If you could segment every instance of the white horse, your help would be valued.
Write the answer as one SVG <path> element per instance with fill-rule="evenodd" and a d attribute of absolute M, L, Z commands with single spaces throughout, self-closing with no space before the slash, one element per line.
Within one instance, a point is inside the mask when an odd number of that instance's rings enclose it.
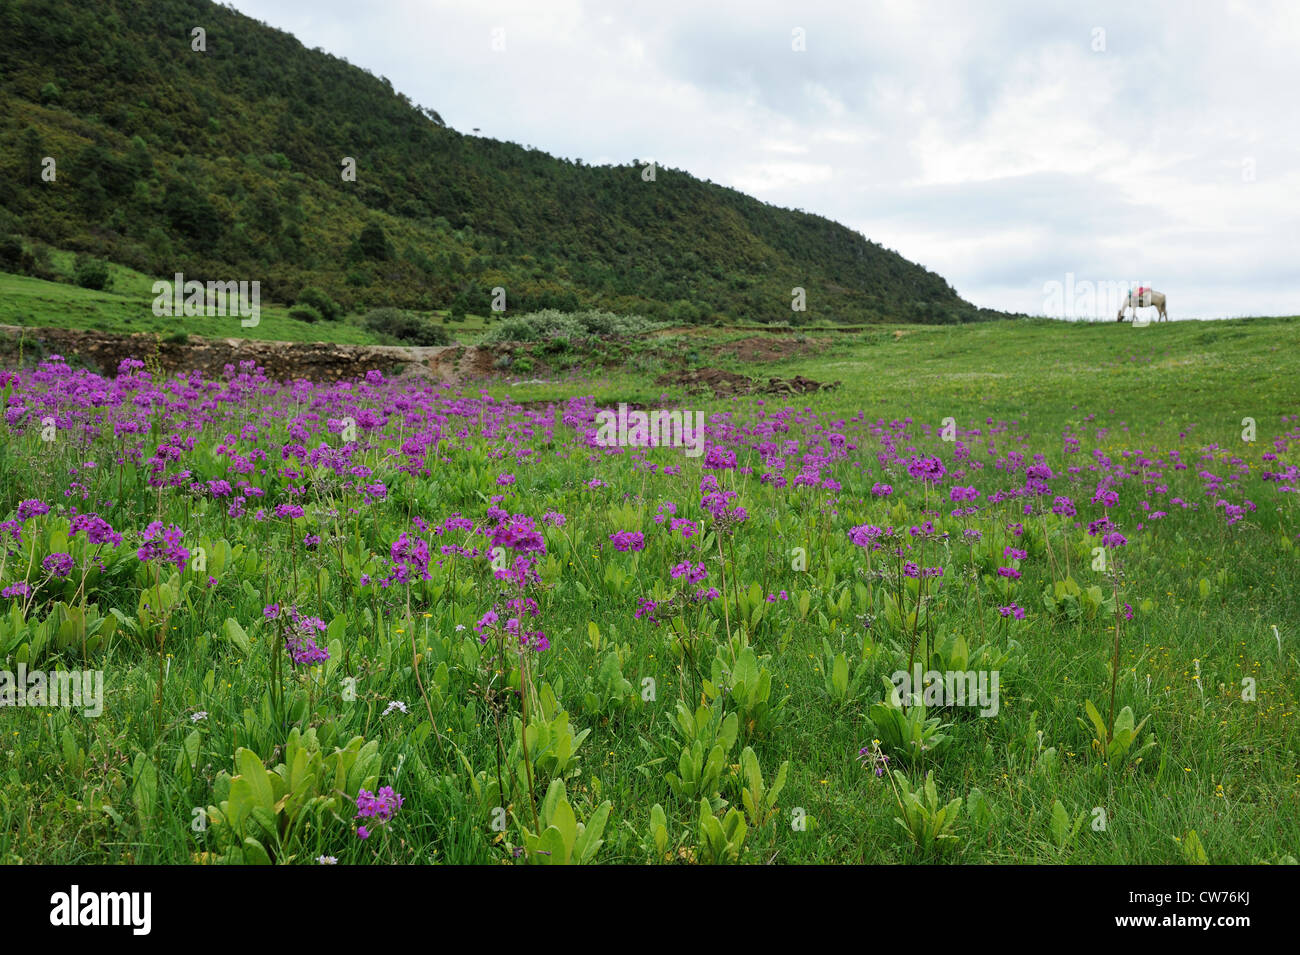
<path fill-rule="evenodd" d="M 1168 320 L 1166 309 L 1166 295 L 1148 287 L 1140 287 L 1130 290 L 1117 315 L 1117 322 L 1122 321 L 1126 310 L 1134 310 L 1133 315 L 1137 315 L 1135 309 L 1142 307 L 1156 307 L 1158 311 L 1157 321 Z"/>

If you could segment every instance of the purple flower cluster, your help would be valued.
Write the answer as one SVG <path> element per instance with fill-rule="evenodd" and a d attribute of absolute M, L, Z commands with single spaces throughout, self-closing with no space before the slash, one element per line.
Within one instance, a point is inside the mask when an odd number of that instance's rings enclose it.
<path fill-rule="evenodd" d="M 924 483 L 935 484 L 941 481 L 947 475 L 947 470 L 941 459 L 935 456 L 924 456 L 920 457 L 914 457 L 908 465 L 908 473 L 914 479 Z"/>
<path fill-rule="evenodd" d="M 497 605 L 490 609 L 475 623 L 474 628 L 479 635 L 480 643 L 486 643 L 495 632 L 513 637 L 521 650 L 530 650 L 542 653 L 550 648 L 550 643 L 545 633 L 540 630 L 526 630 L 523 621 L 525 617 L 538 617 L 540 610 L 537 602 L 532 597 L 520 596 L 505 601 L 504 612 L 509 615 L 503 625 Z"/>
<path fill-rule="evenodd" d="M 124 537 L 115 531 L 106 520 L 94 513 L 75 514 L 71 520 L 69 538 L 74 538 L 80 533 L 85 532 L 90 544 L 101 545 L 108 542 L 115 547 L 121 546 Z"/>
<path fill-rule="evenodd" d="M 38 499 L 28 499 L 19 502 L 16 515 L 18 521 L 22 522 L 30 517 L 39 516 L 49 513 L 50 509 L 48 505 Z"/>
<path fill-rule="evenodd" d="M 916 579 L 939 577 L 943 575 L 944 571 L 942 567 L 922 568 L 914 562 L 909 561 L 904 563 L 903 576 Z"/>
<path fill-rule="evenodd" d="M 160 560 L 165 563 L 174 563 L 178 570 L 183 570 L 190 555 L 189 550 L 180 545 L 183 538 L 183 530 L 175 524 L 165 526 L 159 520 L 149 523 L 145 531 L 144 542 L 137 552 L 138 559 L 143 562 L 154 560 Z"/>
<path fill-rule="evenodd" d="M 644 536 L 641 532 L 625 531 L 619 531 L 609 537 L 618 551 L 623 552 L 634 551 L 638 552 L 644 550 L 645 544 Z"/>
<path fill-rule="evenodd" d="M 430 580 L 429 568 L 430 555 L 428 543 L 422 538 L 411 538 L 403 531 L 390 548 L 391 567 L 388 576 L 380 581 L 381 587 L 387 587 L 395 583 L 411 583 L 417 580 Z"/>
<path fill-rule="evenodd" d="M 45 557 L 42 562 L 42 567 L 52 578 L 64 578 L 70 575 L 75 566 L 75 560 L 67 553 L 55 552 Z"/>
<path fill-rule="evenodd" d="M 690 561 L 683 561 L 672 568 L 671 577 L 675 579 L 686 578 L 688 582 L 694 584 L 702 581 L 709 575 L 703 563 L 692 565 Z"/>
<path fill-rule="evenodd" d="M 512 515 L 493 530 L 491 541 L 493 547 L 501 547 L 523 553 L 545 553 L 545 539 L 531 518 L 521 515 Z"/>
<path fill-rule="evenodd" d="M 328 651 L 317 644 L 316 635 L 326 632 L 327 626 L 320 618 L 301 615 L 292 607 L 289 612 L 293 626 L 285 633 L 285 644 L 295 666 L 309 666 L 327 661 L 330 657 Z"/>
<path fill-rule="evenodd" d="M 1105 508 L 1117 506 L 1119 498 L 1117 492 L 1099 487 L 1092 498 L 1093 503 L 1098 504 Z"/>
<path fill-rule="evenodd" d="M 1076 515 L 1076 510 L 1071 498 L 1064 496 L 1055 496 L 1051 512 L 1059 516 L 1066 517 L 1072 517 Z"/>
<path fill-rule="evenodd" d="M 878 526 L 867 524 L 863 524 L 849 528 L 848 536 L 854 545 L 874 551 L 882 549 L 881 538 L 892 536 L 892 528 L 885 530 Z"/>
<path fill-rule="evenodd" d="M 364 789 L 359 790 L 356 803 L 357 807 L 356 820 L 365 820 L 380 826 L 386 825 L 404 804 L 404 797 L 393 790 L 392 786 L 384 786 L 376 794 Z M 367 839 L 371 833 L 368 827 L 363 824 L 358 826 L 357 834 L 360 839 Z"/>
<path fill-rule="evenodd" d="M 739 496 L 733 491 L 725 491 L 721 490 L 715 477 L 706 474 L 700 483 L 700 490 L 705 494 L 700 506 L 709 513 L 720 531 L 727 533 L 746 520 L 748 515 L 745 509 L 735 502 Z"/>

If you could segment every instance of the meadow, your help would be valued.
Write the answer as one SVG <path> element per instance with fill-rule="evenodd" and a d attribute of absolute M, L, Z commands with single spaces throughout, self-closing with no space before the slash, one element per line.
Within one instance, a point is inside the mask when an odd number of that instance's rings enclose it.
<path fill-rule="evenodd" d="M 51 265 L 62 281 L 52 281 L 0 271 L 0 325 L 65 328 L 124 334 L 145 333 L 165 337 L 193 334 L 200 336 L 298 342 L 325 342 L 351 344 L 402 344 L 377 334 L 363 324 L 360 313 L 349 314 L 337 321 L 307 323 L 290 317 L 290 307 L 268 303 L 262 307 L 256 326 L 244 326 L 237 317 L 182 323 L 170 316 L 154 314 L 154 278 L 116 263 L 104 263 L 112 280 L 108 289 L 92 290 L 72 285 L 73 255 L 55 250 L 50 253 Z M 460 321 L 448 324 L 448 310 L 412 312 L 423 321 L 447 324 L 459 341 L 475 342 L 488 327 L 483 316 L 468 315 Z"/>
<path fill-rule="evenodd" d="M 341 384 L 277 383 L 244 366 L 219 379 L 162 375 L 135 361 L 104 377 L 48 356 L 38 365 L 0 374 L 0 671 L 103 673 L 102 714 L 56 706 L 0 706 L 0 861 L 11 863 L 797 863 L 1294 864 L 1300 848 L 1297 680 L 1300 319 L 1250 319 L 1146 326 L 1009 320 L 954 327 L 882 326 L 818 341 L 791 332 L 789 359 L 753 364 L 719 331 L 663 348 L 633 342 L 625 360 L 547 383 L 473 382 L 457 388 L 369 373 Z M 596 414 L 618 403 L 704 412 L 704 454 L 671 447 L 601 446 Z M 680 359 L 760 376 L 800 374 L 843 385 L 814 395 L 706 399 L 653 383 Z M 898 693 L 892 675 L 915 669 L 997 675 L 995 708 Z"/>

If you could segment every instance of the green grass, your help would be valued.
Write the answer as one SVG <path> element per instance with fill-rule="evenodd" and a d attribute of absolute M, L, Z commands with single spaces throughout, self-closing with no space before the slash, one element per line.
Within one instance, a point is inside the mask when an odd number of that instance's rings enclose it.
<path fill-rule="evenodd" d="M 0 325 L 78 329 L 121 334 L 144 333 L 170 335 L 181 333 L 204 338 L 242 338 L 273 341 L 372 344 L 386 343 L 384 339 L 360 324 L 360 315 L 353 314 L 340 321 L 308 323 L 289 318 L 289 307 L 262 302 L 258 325 L 244 328 L 239 317 L 158 316 L 153 313 L 153 278 L 116 264 L 109 264 L 113 284 L 105 291 L 88 290 L 71 284 L 0 272 Z M 484 318 L 468 315 L 465 321 L 446 325 L 454 339 L 471 344 L 485 333 Z M 71 273 L 72 254 L 54 252 L 51 257 L 53 267 Z M 444 312 L 417 313 L 430 321 L 438 321 Z"/>
<path fill-rule="evenodd" d="M 678 477 L 634 468 L 632 458 L 578 446 L 552 413 L 493 424 L 490 407 L 441 406 L 451 440 L 425 476 L 397 471 L 387 453 L 421 425 L 396 421 L 357 458 L 390 486 L 387 501 L 368 505 L 317 470 L 303 504 L 339 511 L 294 522 L 225 519 L 213 502 L 149 488 L 141 467 L 107 468 L 115 444 L 92 449 L 102 467 L 69 476 L 67 448 L 27 433 L 0 432 L 0 516 L 29 496 L 60 502 L 75 479 L 119 531 L 137 530 L 160 514 L 212 557 L 222 536 L 236 548 L 210 591 L 198 572 L 166 631 L 161 729 L 157 726 L 158 626 L 122 626 L 93 662 L 106 673 L 105 715 L 92 720 L 60 710 L 0 709 L 0 859 L 29 862 L 209 862 L 228 847 L 217 825 L 193 832 L 194 808 L 218 804 L 240 746 L 274 768 L 293 726 L 313 727 L 339 745 L 356 734 L 378 743 L 380 785 L 393 785 L 407 801 L 389 826 L 362 843 L 348 829 L 353 810 L 341 804 L 284 843 L 279 858 L 336 855 L 343 863 L 510 861 L 534 819 L 517 739 L 519 663 L 498 668 L 471 629 L 499 591 L 483 560 L 452 560 L 410 588 L 358 588 L 360 574 L 387 574 L 389 547 L 416 515 L 439 524 L 456 510 L 478 521 L 494 493 L 512 513 L 568 515 L 564 528 L 548 528 L 537 598 L 552 649 L 530 661 L 530 684 L 553 687 L 575 731 L 590 730 L 565 785 L 580 820 L 612 804 L 597 862 L 705 861 L 698 802 L 667 785 L 683 749 L 670 724 L 679 699 L 692 709 L 706 696 L 715 656 L 731 671 L 726 625 L 759 654 L 771 678 L 770 703 L 789 697 L 779 719 L 767 727 L 728 692 L 714 706 L 743 717 L 711 796 L 743 811 L 741 749 L 753 747 L 766 785 L 788 761 L 788 780 L 770 819 L 751 820 L 741 861 L 1182 864 L 1193 830 L 1212 863 L 1282 862 L 1300 846 L 1297 500 L 1260 475 L 1298 462 L 1281 416 L 1300 414 L 1294 366 L 1300 319 L 1251 319 L 1147 326 L 1013 321 L 957 327 L 872 328 L 790 361 L 729 367 L 757 377 L 798 374 L 844 383 L 837 391 L 797 397 L 684 402 L 746 426 L 789 405 L 859 446 L 830 469 L 843 490 L 776 489 L 735 471 L 724 476 L 750 514 L 718 558 L 715 544 L 696 554 L 652 519 L 661 500 L 675 501 L 679 515 L 699 519 L 700 462 L 651 451 L 650 461 L 681 465 Z M 915 420 L 905 444 L 954 460 L 939 430 L 953 416 L 975 458 L 993 462 L 985 447 L 1043 454 L 1055 473 L 1085 469 L 1068 491 L 1087 522 L 1095 457 L 1179 448 L 1187 470 L 1165 469 L 1167 493 L 1129 478 L 1112 513 L 1130 542 L 1120 549 L 1119 601 L 1135 608 L 1132 621 L 1106 611 L 1074 619 L 1048 612 L 1042 589 L 1069 574 L 1109 598 L 1115 583 L 1090 567 L 1095 542 L 1069 520 L 1020 514 L 1021 497 L 991 505 L 989 493 L 1016 483 L 991 465 L 964 478 L 985 493 L 970 524 L 984 531 L 990 553 L 932 543 L 912 559 L 946 569 L 929 611 L 936 630 L 978 646 L 1023 648 L 1020 660 L 1004 667 L 998 716 L 946 711 L 948 744 L 912 765 L 891 751 L 915 789 L 930 772 L 942 802 L 963 797 L 954 846 L 943 854 L 913 848 L 898 824 L 895 790 L 855 758 L 880 732 L 866 722 L 889 673 L 906 661 L 911 630 L 890 620 L 891 562 L 849 544 L 846 528 L 863 523 L 908 527 L 941 505 L 904 474 L 881 476 L 874 421 Z M 269 602 L 294 603 L 334 625 L 332 659 L 313 676 L 290 676 L 284 714 L 271 707 L 273 627 L 261 619 Z M 594 368 L 577 380 L 545 385 L 471 384 L 463 392 L 531 402 L 587 395 L 656 405 L 664 391 L 647 371 Z M 1090 699 L 1108 717 L 1115 625 L 1121 626 L 1115 709 L 1131 706 L 1157 743 L 1137 765 L 1101 760 L 1080 720 Z M 671 624 L 632 619 L 641 597 L 661 598 L 679 559 L 705 561 L 711 583 L 731 595 L 681 617 L 693 640 L 685 658 Z M 91 600 L 137 621 L 154 571 L 134 558 L 138 537 L 87 579 Z M 181 463 L 202 479 L 226 476 L 214 444 L 278 403 L 265 396 L 196 432 L 198 448 Z M 1228 528 L 1196 472 L 1232 473 L 1234 457 L 1250 468 L 1225 497 L 1258 508 Z M 1005 585 L 995 574 L 1011 522 L 1025 524 L 1023 580 Z M 27 522 L 33 564 L 63 546 L 53 514 Z M 824 642 L 863 679 L 840 699 L 826 688 Z M 611 653 L 632 689 L 624 706 L 603 706 L 600 673 Z M 1056 801 L 1070 817 L 1086 814 L 1077 838 L 1057 843 L 1050 823 Z M 621 529 L 645 532 L 644 552 L 618 553 L 608 537 Z M 296 478 L 258 475 L 269 510 Z M 671 363 L 650 339 L 631 346 L 632 361 Z M 531 754 L 539 803 L 549 775 L 536 739 Z M 667 818 L 662 852 L 649 832 L 655 803 Z M 27 551 L 0 569 L 0 583 L 21 579 Z M 1148 492 L 1169 515 L 1155 522 L 1138 506 Z M 227 636 L 227 616 L 248 632 L 247 653 Z M 76 645 L 42 662 L 80 667 Z M 1023 622 L 996 613 L 1005 600 L 1027 608 Z M 12 668 L 23 641 L 0 634 Z M 945 516 L 935 522 L 959 539 L 964 520 Z M 896 487 L 887 501 L 867 493 L 878 479 Z M 278 417 L 267 424 L 273 449 L 286 439 Z M 302 550 L 304 532 L 325 537 L 318 551 Z M 190 734 L 197 740 L 192 769 L 181 767 Z M 1197 513 L 1166 505 L 1174 495 L 1201 506 Z M 973 789 L 988 803 L 987 817 L 970 809 Z M 1245 417 L 1258 424 L 1254 443 L 1241 440 Z M 1064 453 L 1064 433 L 1080 437 L 1079 453 Z M 794 568 L 793 548 L 807 549 L 807 570 Z M 655 679 L 655 700 L 641 701 L 645 677 Z M 806 439 L 798 424 L 771 440 Z M 493 828 L 495 807 L 506 809 L 504 832 Z M 499 755 L 508 796 L 496 795 Z M 431 543 L 470 543 L 453 532 Z M 396 699 L 410 712 L 381 714 Z M 157 759 L 156 788 L 144 765 Z"/>

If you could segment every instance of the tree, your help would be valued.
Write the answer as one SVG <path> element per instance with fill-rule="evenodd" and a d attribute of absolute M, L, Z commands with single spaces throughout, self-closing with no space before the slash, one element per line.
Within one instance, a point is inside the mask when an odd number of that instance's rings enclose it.
<path fill-rule="evenodd" d="M 168 183 L 163 200 L 163 210 L 168 222 L 176 231 L 193 240 L 201 248 L 209 247 L 219 237 L 221 226 L 216 209 L 211 202 L 186 180 L 173 180 Z"/>
<path fill-rule="evenodd" d="M 127 162 L 136 180 L 141 181 L 151 179 L 154 171 L 153 160 L 145 140 L 139 136 L 133 136 L 127 159 Z"/>
<path fill-rule="evenodd" d="M 24 255 L 23 243 L 17 236 L 3 235 L 0 239 L 0 271 L 15 272 L 23 271 Z"/>
<path fill-rule="evenodd" d="M 362 230 L 357 240 L 361 252 L 368 258 L 379 260 L 386 260 L 390 258 L 391 253 L 387 237 L 382 228 L 377 223 L 369 223 Z"/>
<path fill-rule="evenodd" d="M 450 317 L 452 321 L 457 322 L 463 321 L 466 316 L 468 305 L 468 299 L 465 293 L 461 290 L 453 299 L 450 308 Z"/>
<path fill-rule="evenodd" d="M 40 181 L 41 165 L 44 155 L 44 145 L 39 133 L 33 126 L 28 126 L 23 130 L 20 146 L 23 168 L 24 184 L 28 186 L 34 185 Z"/>

